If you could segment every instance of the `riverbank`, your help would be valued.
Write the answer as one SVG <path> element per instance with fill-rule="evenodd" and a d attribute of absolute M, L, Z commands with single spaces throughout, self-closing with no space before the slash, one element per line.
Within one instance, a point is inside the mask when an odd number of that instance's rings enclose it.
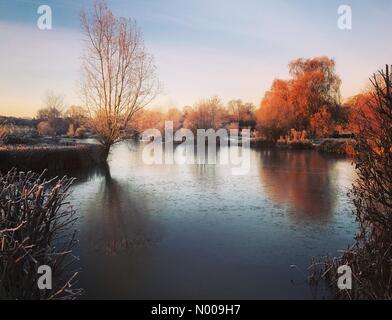
<path fill-rule="evenodd" d="M 296 141 L 281 143 L 275 143 L 263 140 L 256 140 L 251 142 L 251 146 L 257 148 L 269 148 L 274 147 L 280 149 L 287 150 L 315 150 L 319 152 L 351 157 L 354 156 L 354 146 L 355 140 L 351 139 L 341 139 L 329 138 L 331 139 L 314 140 Z"/>
<path fill-rule="evenodd" d="M 30 145 L 21 144 L 15 145 L 6 145 L 0 146 L 0 156 L 1 170 L 4 171 L 16 167 L 21 170 L 29 170 L 33 167 L 35 171 L 47 169 L 54 172 L 66 170 L 75 170 L 97 166 L 106 162 L 106 158 L 102 146 L 96 143 L 89 143 L 87 141 L 76 141 L 72 139 L 64 139 L 60 142 L 56 143 L 42 143 Z M 353 156 L 353 148 L 354 140 L 350 139 L 328 139 L 317 141 L 298 141 L 286 143 L 274 143 L 270 141 L 258 139 L 252 139 L 250 143 L 251 147 L 257 149 L 274 149 L 274 148 L 286 150 L 315 150 L 319 152 L 339 155 L 344 156 Z"/>
<path fill-rule="evenodd" d="M 56 145 L 45 144 L 39 145 L 8 145 L 0 146 L 0 156 L 1 170 L 3 171 L 16 167 L 21 170 L 31 170 L 32 167 L 35 170 L 42 170 L 47 169 L 50 171 L 74 170 L 98 165 L 105 162 L 104 152 L 102 147 L 98 144 L 80 143 L 68 143 L 70 144 Z"/>
<path fill-rule="evenodd" d="M 339 155 L 343 155 L 353 157 L 354 155 L 354 148 L 355 140 L 353 139 L 326 139 L 320 144 L 313 147 L 318 151 L 325 153 L 330 153 Z"/>

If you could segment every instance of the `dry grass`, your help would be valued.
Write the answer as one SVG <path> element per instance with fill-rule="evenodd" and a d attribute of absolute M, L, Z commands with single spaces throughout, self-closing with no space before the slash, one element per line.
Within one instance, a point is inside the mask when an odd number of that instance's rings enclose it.
<path fill-rule="evenodd" d="M 369 115 L 359 112 L 359 129 L 354 146 L 354 162 L 358 177 L 354 184 L 350 195 L 355 206 L 354 213 L 359 226 L 354 245 L 346 250 L 341 257 L 333 259 L 328 258 L 318 263 L 313 264 L 311 279 L 324 278 L 328 280 L 335 292 L 338 299 L 369 299 L 392 300 L 392 294 L 392 73 L 387 65 L 386 71 L 381 71 L 371 78 L 373 89 L 370 93 L 371 98 L 368 103 L 368 109 L 375 122 L 369 121 Z M 347 265 L 351 267 L 353 278 L 353 289 L 349 291 L 338 291 L 336 284 L 337 277 L 336 270 L 339 265 Z"/>
<path fill-rule="evenodd" d="M 0 299 L 58 299 L 73 298 L 79 294 L 81 290 L 76 290 L 72 288 L 76 273 L 69 274 L 68 268 L 73 261 L 72 250 L 76 244 L 75 233 L 73 226 L 76 219 L 74 210 L 68 205 L 67 198 L 73 179 L 63 178 L 55 178 L 48 180 L 44 177 L 45 173 L 39 174 L 31 172 L 24 173 L 13 169 L 4 175 L 0 175 Z M 37 284 L 37 270 L 40 265 L 47 265 L 52 268 L 53 276 L 53 290 L 39 290 Z"/>
<path fill-rule="evenodd" d="M 73 170 L 77 169 L 90 168 L 100 164 L 106 161 L 101 145 L 85 144 L 75 144 L 70 146 L 62 145 L 35 145 L 31 146 L 25 145 L 0 146 L 0 170 L 9 170 L 13 167 L 23 170 L 29 170 L 33 169 L 37 171 L 41 171 L 45 169 L 49 169 L 49 172 L 69 172 L 66 170 Z"/>
<path fill-rule="evenodd" d="M 5 144 L 10 144 L 15 142 L 19 143 L 30 142 L 32 137 L 36 136 L 37 134 L 36 130 L 34 128 L 26 126 L 17 126 L 11 123 L 7 124 L 1 124 L 0 127 L 0 145 Z"/>
<path fill-rule="evenodd" d="M 356 154 L 355 153 L 354 147 L 355 141 L 352 139 L 326 139 L 326 140 L 322 142 L 320 146 L 317 147 L 317 150 L 321 152 L 342 155 L 346 155 L 352 157 Z"/>

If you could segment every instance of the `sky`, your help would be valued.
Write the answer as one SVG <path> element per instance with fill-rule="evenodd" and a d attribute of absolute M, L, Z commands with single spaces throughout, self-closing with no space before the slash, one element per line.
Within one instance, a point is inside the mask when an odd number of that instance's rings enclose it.
<path fill-rule="evenodd" d="M 335 59 L 337 72 L 342 80 L 342 97 L 346 98 L 358 93 L 367 86 L 369 76 L 387 63 L 392 63 L 392 42 L 385 38 L 390 29 L 390 13 L 392 9 L 392 0 L 382 0 L 232 0 L 108 0 L 108 4 L 115 15 L 135 18 L 142 32 L 147 48 L 154 55 L 158 78 L 162 84 L 162 93 L 150 106 L 164 109 L 192 105 L 200 99 L 216 95 L 226 102 L 232 99 L 240 99 L 258 105 L 275 78 L 288 79 L 288 63 L 297 58 L 309 58 L 324 55 Z M 67 105 L 79 104 L 78 83 L 80 76 L 80 60 L 83 44 L 79 16 L 81 9 L 90 10 L 93 0 L 0 0 L 0 115 L 32 117 L 41 106 L 43 97 L 48 90 L 63 94 Z M 39 15 L 36 11 L 40 5 L 49 5 L 52 10 L 52 30 L 41 30 L 36 26 Z M 338 25 L 338 7 L 342 4 L 352 6 L 352 30 L 339 30 Z"/>

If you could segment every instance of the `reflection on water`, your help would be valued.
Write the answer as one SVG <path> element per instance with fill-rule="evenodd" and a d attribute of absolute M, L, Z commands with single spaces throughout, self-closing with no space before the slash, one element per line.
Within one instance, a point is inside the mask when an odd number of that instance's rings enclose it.
<path fill-rule="evenodd" d="M 333 161 L 318 153 L 302 151 L 301 152 L 289 151 L 271 152 L 273 151 L 262 151 L 259 169 L 260 180 L 269 197 L 274 201 L 280 204 L 286 204 L 291 208 L 290 212 L 299 220 L 306 219 L 313 219 L 319 221 L 324 221 L 330 218 L 333 214 L 339 194 L 339 188 L 343 186 L 338 181 L 340 170 L 336 166 L 336 161 Z M 347 169 L 350 170 L 349 163 L 347 163 Z"/>
<path fill-rule="evenodd" d="M 98 189 L 95 195 L 91 200 L 87 209 L 92 215 L 86 217 L 86 221 L 84 223 L 88 225 L 86 232 L 86 241 L 93 245 L 93 250 L 105 255 L 115 255 L 119 252 L 141 246 L 145 246 L 157 240 L 156 232 L 154 230 L 153 224 L 149 221 L 145 205 L 141 203 L 130 193 L 126 184 L 111 177 L 109 168 L 107 166 L 104 178 L 100 181 Z"/>
<path fill-rule="evenodd" d="M 216 165 L 145 165 L 141 160 L 142 147 L 131 143 L 120 143 L 113 148 L 107 167 L 84 177 L 74 187 L 72 202 L 79 213 L 80 243 L 77 253 L 80 257 L 81 284 L 86 290 L 86 298 L 175 299 L 202 299 L 319 298 L 325 294 L 312 292 L 306 284 L 306 270 L 311 257 L 328 253 L 333 254 L 350 243 L 356 228 L 351 212 L 351 206 L 346 194 L 354 177 L 353 168 L 348 160 L 323 156 L 315 152 L 269 151 L 251 151 L 251 171 L 245 176 L 232 176 L 230 166 Z"/>

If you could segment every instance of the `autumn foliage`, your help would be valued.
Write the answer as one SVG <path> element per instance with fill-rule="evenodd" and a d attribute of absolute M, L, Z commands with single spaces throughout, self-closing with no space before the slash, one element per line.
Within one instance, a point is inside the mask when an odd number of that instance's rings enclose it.
<path fill-rule="evenodd" d="M 256 123 L 255 118 L 255 106 L 251 103 L 245 103 L 238 99 L 230 101 L 225 105 L 218 97 L 214 96 L 209 98 L 199 100 L 192 106 L 187 106 L 181 109 L 171 108 L 165 112 L 161 110 L 153 109 L 147 109 L 141 110 L 134 115 L 131 124 L 127 129 L 133 134 L 140 134 L 149 129 L 157 129 L 163 133 L 166 121 L 172 121 L 174 131 L 184 128 L 192 130 L 194 133 L 198 129 L 218 129 L 222 128 L 233 129 L 254 128 Z"/>
<path fill-rule="evenodd" d="M 357 175 L 351 194 L 355 207 L 355 213 L 359 228 L 354 245 L 344 252 L 343 256 L 327 263 L 325 275 L 331 279 L 332 283 L 336 284 L 336 267 L 340 265 L 349 265 L 352 269 L 355 285 L 351 291 L 337 291 L 337 297 L 347 299 L 392 299 L 392 293 L 392 195 L 392 73 L 387 65 L 386 70 L 382 70 L 371 79 L 372 87 L 368 92 L 358 95 L 350 100 L 353 109 L 351 115 L 355 123 L 356 137 L 354 162 L 356 167 Z"/>
<path fill-rule="evenodd" d="M 222 128 L 227 120 L 227 115 L 223 105 L 219 98 L 213 96 L 212 98 L 199 101 L 193 108 L 189 109 L 184 125 L 185 128 L 190 129 L 194 131 L 198 129 L 208 129 L 212 128 L 215 129 Z"/>
<path fill-rule="evenodd" d="M 335 61 L 324 56 L 311 59 L 299 59 L 292 61 L 289 65 L 289 71 L 292 79 L 287 80 L 275 80 L 272 85 L 271 89 L 266 93 L 257 112 L 257 118 L 260 131 L 269 139 L 277 140 L 279 136 L 284 135 L 292 128 L 300 131 L 305 130 L 310 132 L 313 136 L 326 137 L 332 134 L 334 130 L 334 126 L 340 121 L 340 85 L 341 81 L 335 70 Z"/>
<path fill-rule="evenodd" d="M 266 93 L 259 109 L 256 114 L 259 128 L 267 138 L 275 140 L 280 136 L 286 134 L 292 126 L 294 122 L 294 111 L 289 101 L 290 95 L 290 82 L 282 80 L 275 80 L 271 88 L 271 90 Z"/>
<path fill-rule="evenodd" d="M 348 111 L 349 122 L 350 130 L 358 135 L 361 131 L 361 128 L 366 124 L 371 124 L 374 129 L 378 129 L 377 128 L 379 124 L 376 115 L 372 106 L 375 102 L 375 98 L 374 93 L 371 89 L 352 97 L 345 102 L 345 107 Z"/>

